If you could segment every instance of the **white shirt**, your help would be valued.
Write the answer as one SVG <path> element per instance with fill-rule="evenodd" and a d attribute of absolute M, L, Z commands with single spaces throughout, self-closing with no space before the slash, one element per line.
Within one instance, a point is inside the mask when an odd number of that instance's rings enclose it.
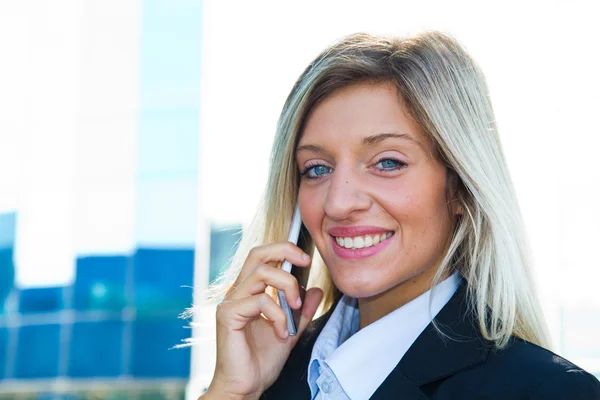
<path fill-rule="evenodd" d="M 431 298 L 432 290 L 428 291 L 382 318 L 359 330 L 359 312 L 356 299 L 345 295 L 341 298 L 331 316 L 315 342 L 308 368 L 308 379 L 312 400 L 358 400 L 369 399 L 389 374 L 396 366 L 421 333 L 450 299 L 460 285 L 460 275 L 456 272 L 433 289 L 433 297 Z"/>

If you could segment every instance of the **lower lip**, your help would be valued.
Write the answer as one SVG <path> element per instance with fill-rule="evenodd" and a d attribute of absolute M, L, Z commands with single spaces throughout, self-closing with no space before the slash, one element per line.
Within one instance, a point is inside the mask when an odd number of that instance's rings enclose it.
<path fill-rule="evenodd" d="M 395 234 L 389 238 L 375 245 L 365 248 L 355 250 L 346 248 L 341 246 L 336 242 L 335 238 L 332 237 L 333 244 L 333 248 L 334 252 L 338 257 L 346 259 L 360 259 L 372 256 L 378 253 L 387 247 L 395 236 Z"/>

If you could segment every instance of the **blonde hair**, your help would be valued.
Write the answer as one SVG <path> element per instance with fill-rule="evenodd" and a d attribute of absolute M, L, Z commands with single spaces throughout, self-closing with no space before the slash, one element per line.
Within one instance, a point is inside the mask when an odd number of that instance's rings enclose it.
<path fill-rule="evenodd" d="M 426 32 L 415 36 L 396 38 L 358 34 L 347 36 L 321 53 L 300 76 L 286 101 L 279 119 L 271 156 L 267 187 L 256 215 L 244 234 L 230 269 L 213 289 L 222 293 L 236 278 L 250 249 L 258 245 L 285 241 L 298 192 L 299 176 L 295 161 L 295 149 L 309 112 L 323 99 L 339 88 L 358 82 L 393 82 L 410 114 L 434 143 L 437 158 L 448 168 L 449 200 L 458 201 L 465 213 L 456 220 L 455 230 L 446 254 L 435 275 L 433 287 L 446 275 L 456 268 L 466 280 L 471 309 L 476 313 L 482 336 L 500 348 L 504 347 L 512 335 L 547 348 L 550 344 L 532 280 L 532 265 L 521 215 L 500 142 L 484 76 L 478 67 L 462 47 L 452 38 L 439 32 Z M 327 310 L 340 295 L 317 254 L 309 275 L 297 276 L 301 284 L 320 287 L 325 291 L 321 309 Z M 304 229 L 300 246 L 308 253 L 316 252 L 309 234 Z"/>

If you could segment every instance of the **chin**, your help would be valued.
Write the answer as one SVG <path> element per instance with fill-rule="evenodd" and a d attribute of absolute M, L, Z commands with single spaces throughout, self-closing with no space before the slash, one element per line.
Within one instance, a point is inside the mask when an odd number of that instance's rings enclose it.
<path fill-rule="evenodd" d="M 338 279 L 332 278 L 337 288 L 344 294 L 351 297 L 358 298 L 367 298 L 375 296 L 385 291 L 390 288 L 380 286 L 371 280 L 359 279 L 352 280 L 346 279 Z"/>

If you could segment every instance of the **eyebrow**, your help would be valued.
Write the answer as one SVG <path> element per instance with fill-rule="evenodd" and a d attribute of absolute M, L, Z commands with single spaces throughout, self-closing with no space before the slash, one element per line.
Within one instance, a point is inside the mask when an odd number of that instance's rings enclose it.
<path fill-rule="evenodd" d="M 418 145 L 421 149 L 426 150 L 421 143 L 410 135 L 403 133 L 396 133 L 392 132 L 390 133 L 382 133 L 366 137 L 361 141 L 365 145 L 373 145 L 381 142 L 387 139 L 394 138 L 406 140 L 414 144 Z M 296 149 L 296 152 L 303 151 L 305 150 L 317 153 L 324 153 L 325 151 L 321 146 L 308 144 L 300 146 Z"/>
<path fill-rule="evenodd" d="M 397 133 L 391 132 L 393 133 L 383 133 L 370 136 L 363 139 L 363 144 L 368 145 L 373 145 L 390 138 L 396 138 L 406 140 L 415 144 L 422 148 L 423 148 L 422 144 L 409 134 L 401 133 Z"/>

